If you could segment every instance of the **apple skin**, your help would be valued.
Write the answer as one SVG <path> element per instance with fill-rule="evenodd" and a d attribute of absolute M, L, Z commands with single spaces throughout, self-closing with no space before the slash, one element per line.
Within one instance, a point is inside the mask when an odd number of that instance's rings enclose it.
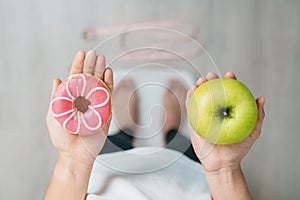
<path fill-rule="evenodd" d="M 258 113 L 257 105 L 255 99 L 247 87 L 242 83 L 234 79 L 226 78 L 220 78 L 207 81 L 198 87 L 194 92 L 189 101 L 187 110 L 188 114 L 188 118 L 191 126 L 199 135 L 208 141 L 215 144 L 233 144 L 241 141 L 249 135 L 255 127 Z"/>

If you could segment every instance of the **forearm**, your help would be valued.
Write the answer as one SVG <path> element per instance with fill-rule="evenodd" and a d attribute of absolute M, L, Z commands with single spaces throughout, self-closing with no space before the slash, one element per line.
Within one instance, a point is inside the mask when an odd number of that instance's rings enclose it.
<path fill-rule="evenodd" d="M 251 196 L 249 191 L 243 174 L 240 166 L 233 168 L 224 168 L 214 172 L 210 172 L 206 174 L 206 178 L 211 192 L 212 198 L 214 200 L 222 200 L 226 199 L 235 200 L 251 200 Z"/>
<path fill-rule="evenodd" d="M 56 164 L 53 174 L 45 195 L 45 200 L 61 200 L 59 199 L 66 200 L 82 200 L 86 198 L 87 190 L 90 176 L 92 168 L 92 166 L 83 165 L 79 163 L 68 158 L 59 157 Z"/>

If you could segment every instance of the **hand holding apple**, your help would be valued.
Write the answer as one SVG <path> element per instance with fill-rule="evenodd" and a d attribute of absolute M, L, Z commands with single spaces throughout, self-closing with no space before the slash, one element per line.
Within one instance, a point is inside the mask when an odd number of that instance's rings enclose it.
<path fill-rule="evenodd" d="M 238 125 L 235 125 L 233 119 L 226 119 L 229 120 L 233 120 L 224 126 L 228 130 L 222 129 L 222 126 L 216 129 L 218 131 L 225 131 L 225 133 L 219 142 L 226 145 L 214 144 L 206 140 L 202 137 L 197 134 L 191 126 L 189 126 L 192 143 L 196 154 L 202 163 L 203 166 L 207 172 L 217 170 L 222 168 L 231 167 L 235 167 L 239 166 L 242 159 L 247 153 L 250 149 L 257 138 L 259 137 L 261 129 L 264 116 L 264 112 L 263 107 L 265 101 L 264 97 L 258 97 L 256 100 L 256 104 L 257 108 L 250 107 L 250 111 L 252 109 L 253 113 L 249 113 L 252 119 L 247 119 L 243 120 L 246 127 L 238 126 L 240 127 L 233 127 Z M 194 93 L 196 89 L 206 82 L 214 79 L 218 79 L 218 76 L 214 73 L 209 72 L 205 77 L 201 77 L 196 83 L 189 91 L 187 97 L 187 110 L 191 110 L 188 112 L 193 112 L 189 106 L 190 100 Z M 213 105 L 220 108 L 219 116 L 218 116 L 220 120 L 225 117 L 229 114 L 227 108 L 222 105 Z M 230 72 L 225 75 L 225 78 L 236 79 L 235 75 Z M 234 134 L 241 134 L 241 136 L 234 137 L 230 137 L 230 131 L 235 132 Z M 207 114 L 212 116 L 207 116 L 207 118 L 213 117 L 213 113 L 209 113 L 207 110 Z M 238 133 L 239 130 L 247 131 L 244 133 Z M 249 102 L 251 102 L 251 96 L 245 96 L 250 99 Z M 251 133 L 247 132 L 250 128 Z M 211 137 L 215 140 L 217 138 Z M 254 121 L 254 127 L 252 124 Z M 239 140 L 244 139 L 241 141 Z M 233 143 L 235 144 L 228 144 Z"/>
<path fill-rule="evenodd" d="M 246 86 L 237 80 L 228 78 L 220 78 L 208 81 L 200 85 L 193 93 L 188 103 L 188 116 L 190 124 L 197 133 L 208 141 L 215 144 L 231 144 L 239 142 L 248 136 L 255 126 L 257 118 L 257 106 L 254 97 Z"/>

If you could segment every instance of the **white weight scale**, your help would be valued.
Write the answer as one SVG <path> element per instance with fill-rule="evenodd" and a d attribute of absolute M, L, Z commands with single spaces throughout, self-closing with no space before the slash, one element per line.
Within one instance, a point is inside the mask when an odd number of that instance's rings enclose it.
<path fill-rule="evenodd" d="M 117 86 L 118 82 L 124 78 L 131 78 L 135 81 L 137 95 L 139 96 L 138 109 L 139 107 L 139 124 L 136 135 L 137 137 L 134 146 L 162 146 L 161 133 L 162 135 L 161 129 L 164 122 L 164 110 L 162 102 L 162 99 L 164 91 L 167 86 L 167 81 L 170 79 L 179 79 L 189 88 L 193 85 L 196 80 L 196 76 L 187 70 L 173 68 L 166 65 L 154 63 L 152 63 L 131 68 L 116 68 L 112 67 L 114 71 L 114 85 Z M 109 135 L 113 135 L 119 131 L 113 115 Z M 182 134 L 188 138 L 189 138 L 187 127 L 187 120 L 186 118 L 180 128 Z"/>

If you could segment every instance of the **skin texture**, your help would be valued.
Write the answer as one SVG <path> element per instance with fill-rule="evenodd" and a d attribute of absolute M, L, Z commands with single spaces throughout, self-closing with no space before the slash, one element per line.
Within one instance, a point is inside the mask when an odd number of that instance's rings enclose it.
<path fill-rule="evenodd" d="M 102 148 L 105 141 L 110 122 L 97 134 L 86 136 L 73 135 L 65 131 L 52 115 L 49 110 L 46 119 L 50 136 L 53 144 L 59 154 L 54 171 L 45 195 L 45 199 L 66 200 L 81 200 L 86 198 L 87 189 L 91 172 L 95 158 Z M 190 133 L 194 149 L 206 172 L 206 177 L 211 193 L 213 199 L 229 199 L 233 200 L 238 199 L 251 199 L 240 165 L 242 159 L 248 152 L 260 134 L 262 123 L 264 116 L 263 106 L 265 101 L 263 97 L 260 97 L 256 100 L 258 108 L 258 114 L 257 123 L 251 134 L 241 142 L 231 145 L 212 145 L 199 136 L 190 128 Z M 105 58 L 101 55 L 97 56 L 95 51 L 90 51 L 86 54 L 82 50 L 75 55 L 72 66 L 70 70 L 70 74 L 83 73 L 89 73 L 99 77 L 107 84 L 111 91 L 113 90 L 113 74 L 111 68 L 105 68 Z M 194 90 L 206 80 L 217 78 L 216 74 L 210 73 L 205 77 L 200 78 L 190 90 L 187 95 L 187 103 Z M 59 79 L 54 79 L 52 95 L 61 82 Z M 227 73 L 224 77 L 236 79 L 234 73 Z"/>

